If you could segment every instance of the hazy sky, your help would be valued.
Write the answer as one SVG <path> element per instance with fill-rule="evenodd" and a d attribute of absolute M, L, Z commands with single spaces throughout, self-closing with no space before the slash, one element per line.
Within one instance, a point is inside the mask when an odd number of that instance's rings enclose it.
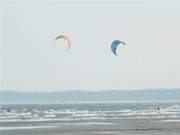
<path fill-rule="evenodd" d="M 83 0 L 4 0 L 2 6 L 2 31 L 1 29 L 2 49 L 1 53 L 2 61 L 1 65 L 2 71 L 1 86 L 3 90 L 41 91 L 50 90 L 72 90 L 76 89 L 87 90 L 103 90 L 114 89 L 118 90 L 127 89 L 160 88 L 180 88 L 180 1 L 176 0 L 108 0 L 87 0 L 83 2 Z M 111 53 L 110 44 L 115 39 L 119 39 L 127 43 L 127 46 L 120 48 L 119 55 L 121 56 L 116 57 Z M 67 34 L 72 41 L 72 49 L 67 53 L 67 47 L 65 42 L 60 40 L 56 42 L 53 40 L 57 35 L 62 33 Z"/>

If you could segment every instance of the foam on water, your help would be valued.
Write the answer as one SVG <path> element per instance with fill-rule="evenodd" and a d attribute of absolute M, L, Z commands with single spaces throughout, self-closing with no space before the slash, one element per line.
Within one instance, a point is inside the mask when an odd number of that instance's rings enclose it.
<path fill-rule="evenodd" d="M 32 129 L 43 128 L 47 128 L 58 127 L 56 126 L 26 126 L 22 127 L 2 127 L 1 126 L 0 131 L 3 130 L 9 130 L 22 129 Z"/>
<path fill-rule="evenodd" d="M 23 105 L 22 107 L 19 105 L 2 105 L 0 109 L 0 121 L 1 125 L 6 126 L 12 126 L 14 122 L 27 123 L 31 125 L 41 124 L 46 122 L 51 124 L 56 123 L 80 123 L 91 122 L 114 123 L 126 121 L 142 120 L 149 121 L 173 121 L 176 119 L 180 119 L 180 103 L 159 104 L 159 106 L 161 106 L 160 110 L 158 110 L 151 104 L 134 104 L 126 103 L 128 104 L 122 103 L 117 103 L 115 104 L 70 104 L 48 105 Z"/>

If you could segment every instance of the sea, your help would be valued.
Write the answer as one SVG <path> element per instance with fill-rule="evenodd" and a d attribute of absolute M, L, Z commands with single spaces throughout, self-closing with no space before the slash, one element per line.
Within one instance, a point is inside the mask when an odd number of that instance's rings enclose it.
<path fill-rule="evenodd" d="M 50 127 L 57 127 L 66 124 L 98 124 L 96 123 L 104 124 L 108 123 L 111 124 L 115 123 L 138 122 L 150 122 L 148 121 L 157 122 L 180 121 L 180 102 L 175 102 L 171 103 L 69 103 L 47 104 L 0 104 L 0 129 L 3 130 L 19 129 L 26 128 Z"/>

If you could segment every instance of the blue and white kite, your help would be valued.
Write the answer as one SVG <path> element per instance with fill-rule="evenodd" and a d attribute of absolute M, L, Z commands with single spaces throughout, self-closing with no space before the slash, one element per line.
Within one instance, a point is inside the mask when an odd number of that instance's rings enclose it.
<path fill-rule="evenodd" d="M 126 45 L 126 43 L 119 40 L 114 40 L 111 45 L 111 49 L 115 56 L 116 55 L 117 55 L 116 49 L 117 51 L 118 46 L 122 44 L 122 45 Z"/>

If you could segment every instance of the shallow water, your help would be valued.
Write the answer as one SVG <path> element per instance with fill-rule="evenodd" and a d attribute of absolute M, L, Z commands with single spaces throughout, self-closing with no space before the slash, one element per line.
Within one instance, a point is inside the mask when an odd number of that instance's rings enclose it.
<path fill-rule="evenodd" d="M 77 104 L 68 103 L 64 104 L 18 104 L 0 105 L 0 122 L 1 130 L 6 130 L 28 128 L 52 127 L 61 126 L 65 124 L 73 124 L 77 123 L 84 124 L 96 123 L 103 124 L 114 124 L 132 122 L 156 122 L 180 121 L 180 103 L 160 103 L 156 104 L 150 103 L 79 103 Z M 160 109 L 157 108 L 160 107 Z"/>

